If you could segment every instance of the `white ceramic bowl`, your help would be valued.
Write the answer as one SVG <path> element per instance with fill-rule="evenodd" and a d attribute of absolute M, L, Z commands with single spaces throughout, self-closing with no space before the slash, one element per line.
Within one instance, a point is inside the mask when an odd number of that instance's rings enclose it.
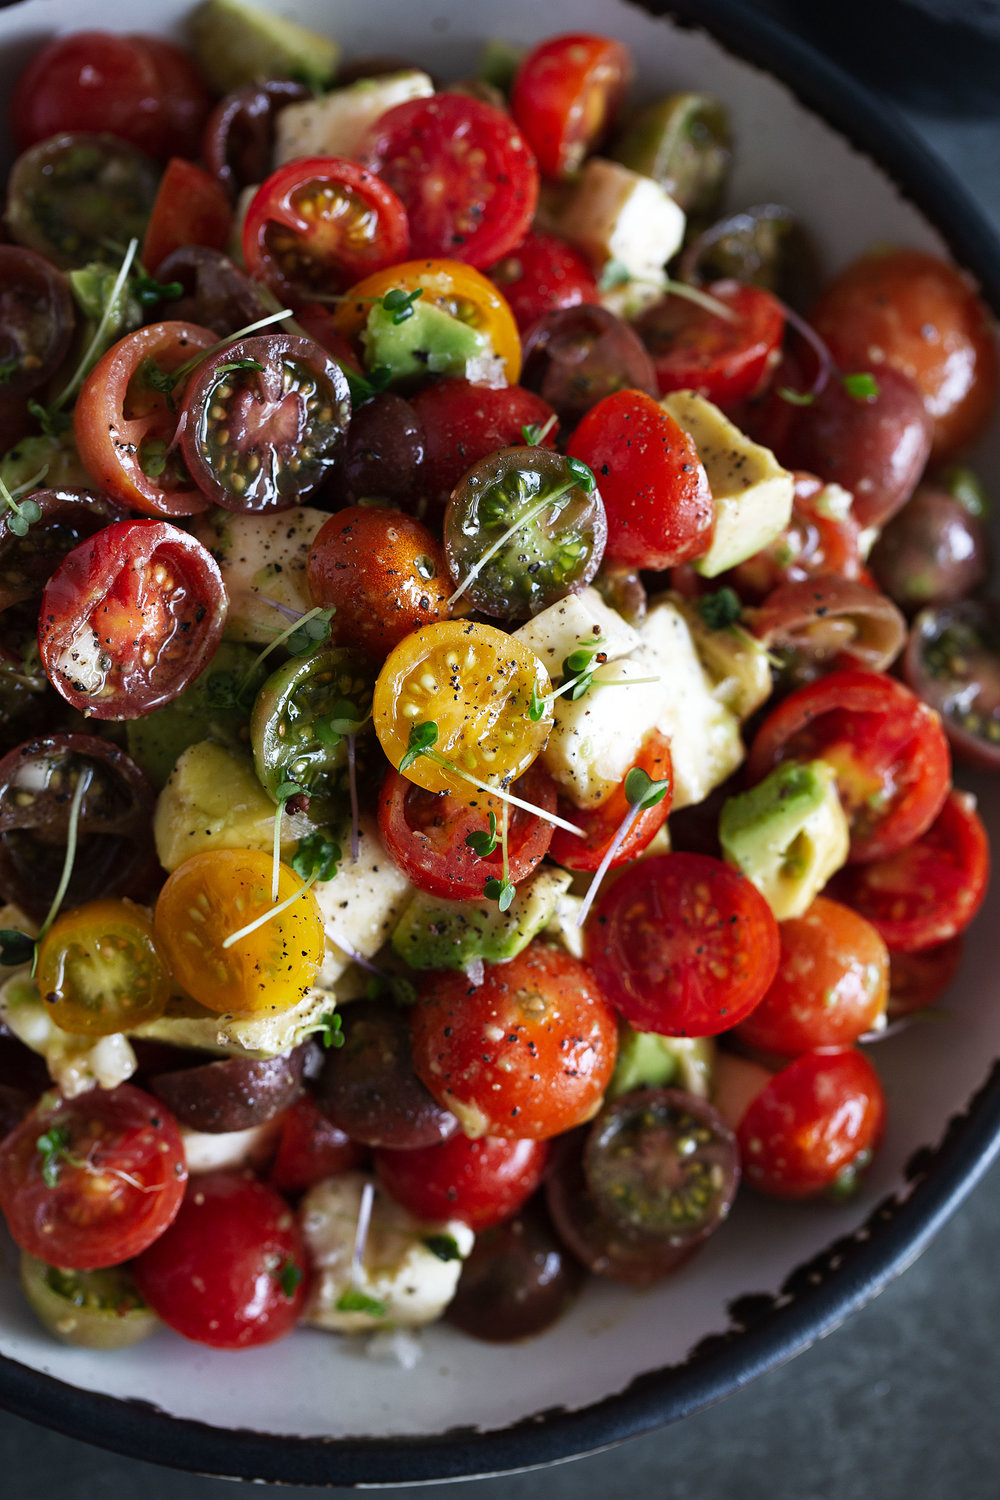
<path fill-rule="evenodd" d="M 11 1245 L 0 1251 L 11 1274 L 0 1275 L 0 1402 L 22 1415 L 134 1456 L 216 1474 L 294 1483 L 334 1484 L 412 1482 L 523 1467 L 590 1450 L 684 1415 L 734 1389 L 828 1331 L 912 1260 L 990 1161 L 1000 1134 L 1000 1010 L 992 1006 L 991 927 L 1000 916 L 997 899 L 972 932 L 963 969 L 938 1025 L 917 1025 L 877 1046 L 889 1104 L 888 1137 L 860 1197 L 844 1208 L 779 1205 L 744 1195 L 724 1228 L 675 1280 L 644 1293 L 595 1281 L 561 1323 L 538 1340 L 510 1347 L 483 1346 L 441 1326 L 424 1335 L 422 1361 L 414 1372 L 366 1357 L 363 1344 L 307 1330 L 269 1349 L 217 1354 L 164 1333 L 133 1350 L 108 1356 L 60 1347 L 43 1336 L 18 1296 Z M 784 201 L 798 210 L 814 234 L 829 272 L 880 240 L 949 252 L 976 276 L 994 307 L 1000 306 L 1000 245 L 960 188 L 880 106 L 768 23 L 729 0 L 680 0 L 668 7 L 681 24 L 619 0 L 508 0 L 502 8 L 469 0 L 340 0 L 271 0 L 319 29 L 333 25 L 348 54 L 410 54 L 444 76 L 469 70 L 484 36 L 497 32 L 519 43 L 562 31 L 590 30 L 617 35 L 634 48 L 643 94 L 701 87 L 722 97 L 733 113 L 738 149 L 730 202 Z M 0 13 L 3 84 L 49 33 L 87 25 L 150 30 L 148 14 L 131 14 L 115 0 L 29 0 Z M 155 11 L 164 32 L 181 35 L 185 0 L 160 0 Z M 983 474 L 1000 483 L 1000 423 L 978 458 Z M 1000 835 L 1000 788 L 979 786 L 987 823 Z"/>

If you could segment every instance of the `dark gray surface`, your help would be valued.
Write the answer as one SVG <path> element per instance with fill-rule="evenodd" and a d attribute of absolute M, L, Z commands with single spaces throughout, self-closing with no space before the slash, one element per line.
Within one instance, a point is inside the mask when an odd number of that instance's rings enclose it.
<path fill-rule="evenodd" d="M 821 1344 L 709 1411 L 614 1450 L 546 1471 L 468 1483 L 474 1500 L 577 1500 L 709 1500 L 732 1496 L 744 1500 L 991 1500 L 1000 1495 L 1000 1334 L 1000 1167 L 995 1167 L 919 1262 L 869 1306 Z M 148 1500 L 218 1500 L 235 1493 L 227 1481 L 190 1477 L 107 1454 L 0 1413 L 0 1498 L 14 1500 L 96 1500 L 107 1495 Z M 1000 126 L 992 110 L 958 116 L 908 111 L 910 120 L 967 185 L 1000 229 L 1000 179 L 996 171 Z M 457 1493 L 452 1485 L 403 1489 L 397 1494 L 432 1499 Z M 266 1487 L 248 1493 L 282 1496 L 317 1492 Z M 783 0 L 760 0 L 760 9 L 788 14 Z"/>

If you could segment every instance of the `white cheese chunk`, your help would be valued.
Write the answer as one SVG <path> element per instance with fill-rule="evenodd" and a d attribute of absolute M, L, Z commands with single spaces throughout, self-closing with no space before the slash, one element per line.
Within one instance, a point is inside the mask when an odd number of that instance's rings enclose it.
<path fill-rule="evenodd" d="M 309 1190 L 299 1207 L 300 1223 L 314 1273 L 303 1322 L 345 1334 L 393 1326 L 421 1326 L 439 1317 L 454 1294 L 462 1264 L 475 1242 L 472 1231 L 457 1219 L 440 1224 L 420 1221 L 390 1198 L 370 1175 L 351 1171 L 323 1181 Z M 370 1222 L 358 1266 L 353 1264 L 357 1226 L 367 1183 L 374 1189 Z M 447 1235 L 454 1240 L 461 1258 L 442 1261 L 423 1242 L 431 1235 Z M 344 1295 L 352 1291 L 372 1300 L 382 1311 L 345 1311 L 337 1307 Z"/>
<path fill-rule="evenodd" d="M 196 536 L 212 553 L 220 568 L 229 602 L 225 633 L 228 639 L 264 645 L 290 622 L 267 600 L 273 600 L 300 615 L 314 607 L 307 585 L 306 572 L 311 543 L 329 515 L 303 505 L 290 510 L 268 515 L 234 514 L 220 509 L 195 518 L 191 527 Z"/>
<path fill-rule="evenodd" d="M 662 664 L 640 645 L 628 656 L 598 668 L 588 691 L 574 702 L 567 697 L 557 698 L 553 705 L 553 728 L 540 760 L 573 804 L 581 809 L 596 807 L 609 798 L 634 763 L 644 737 L 668 712 L 666 680 L 662 676 Z"/>
<path fill-rule="evenodd" d="M 213 1133 L 203 1132 L 181 1126 L 180 1131 L 189 1173 L 193 1176 L 217 1170 L 238 1170 L 245 1167 L 258 1168 L 267 1164 L 282 1128 L 282 1116 L 278 1115 L 270 1120 L 242 1130 Z"/>
<path fill-rule="evenodd" d="M 315 156 L 356 157 L 362 148 L 368 129 L 388 110 L 402 103 L 431 96 L 434 92 L 433 82 L 425 72 L 412 69 L 377 78 L 364 79 L 316 98 L 288 105 L 277 114 L 275 129 L 274 166 L 280 166 L 294 159 Z"/>
<path fill-rule="evenodd" d="M 550 606 L 512 633 L 539 657 L 553 682 L 561 680 L 563 660 L 579 647 L 601 641 L 600 650 L 610 662 L 626 655 L 638 645 L 639 637 L 635 629 L 604 601 L 596 589 L 588 587 L 578 593 L 569 595 Z"/>
<path fill-rule="evenodd" d="M 661 283 L 664 266 L 681 247 L 686 223 L 684 212 L 656 181 L 612 161 L 592 156 L 584 165 L 571 193 L 560 201 L 554 216 L 554 229 L 586 255 L 598 271 L 611 260 L 639 282 Z"/>
<path fill-rule="evenodd" d="M 133 1075 L 137 1066 L 135 1054 L 125 1035 L 117 1032 L 98 1038 L 73 1035 L 56 1026 L 26 966 L 15 970 L 0 990 L 0 1021 L 27 1047 L 44 1058 L 51 1077 L 64 1098 L 71 1098 L 97 1086 L 112 1090 Z"/>
<path fill-rule="evenodd" d="M 367 959 L 373 957 L 388 940 L 412 894 L 411 883 L 383 848 L 374 817 L 363 814 L 359 821 L 359 846 L 357 862 L 350 861 L 349 836 L 340 835 L 344 854 L 336 874 L 331 881 L 317 881 L 312 888 L 320 909 L 327 937 L 326 955 L 316 982 L 327 989 L 344 973 L 355 954 Z"/>

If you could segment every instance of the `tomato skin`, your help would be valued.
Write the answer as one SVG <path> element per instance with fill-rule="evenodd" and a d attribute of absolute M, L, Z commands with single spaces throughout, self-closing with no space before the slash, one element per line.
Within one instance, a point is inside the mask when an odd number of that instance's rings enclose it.
<path fill-rule="evenodd" d="M 519 243 L 530 226 L 538 200 L 538 171 L 532 151 L 508 114 L 467 95 L 443 93 L 390 107 L 371 127 L 361 158 L 401 198 L 408 216 L 414 256 L 449 256 L 478 267 L 492 264 Z"/>
<path fill-rule="evenodd" d="M 170 159 L 163 175 L 143 242 L 140 258 L 143 265 L 155 269 L 174 251 L 187 246 L 198 245 L 223 251 L 228 243 L 232 214 L 228 198 L 214 178 L 190 161 L 176 156 Z"/>
<path fill-rule="evenodd" d="M 38 945 L 36 974 L 39 990 L 56 1025 L 75 1035 L 105 1036 L 157 1019 L 165 1011 L 171 992 L 170 976 L 156 945 L 150 919 L 142 908 L 124 899 L 104 898 L 63 911 Z M 95 975 L 102 981 L 94 986 Z"/>
<path fill-rule="evenodd" d="M 609 799 L 596 808 L 581 810 L 566 802 L 560 802 L 559 814 L 584 831 L 585 838 L 579 839 L 560 828 L 554 829 L 549 853 L 556 863 L 575 871 L 596 871 L 604 858 L 607 848 L 629 810 L 623 781 Z M 669 782 L 667 794 L 657 803 L 640 811 L 608 868 L 615 868 L 628 863 L 646 848 L 666 821 L 672 802 L 672 769 L 669 740 L 654 728 L 646 737 L 634 763 L 653 780 Z"/>
<path fill-rule="evenodd" d="M 287 1110 L 283 1119 L 277 1152 L 270 1170 L 270 1183 L 282 1195 L 291 1195 L 303 1192 L 327 1177 L 351 1170 L 363 1164 L 367 1156 L 366 1148 L 352 1140 L 320 1111 L 311 1095 L 304 1092 Z"/>
<path fill-rule="evenodd" d="M 423 523 L 388 506 L 348 506 L 331 516 L 317 534 L 310 549 L 307 570 L 308 587 L 314 604 L 337 611 L 330 625 L 333 640 L 354 645 L 380 661 L 412 631 L 449 615 L 450 581 L 441 545 Z"/>
<path fill-rule="evenodd" d="M 44 589 L 39 619 L 39 651 L 50 682 L 69 703 L 98 719 L 135 719 L 178 696 L 200 671 L 220 642 L 228 604 L 219 568 L 211 554 L 194 537 L 165 522 L 147 519 L 112 523 L 67 553 Z"/>
<path fill-rule="evenodd" d="M 535 942 L 507 963 L 486 965 L 482 984 L 474 986 L 463 973 L 433 974 L 424 981 L 412 1017 L 413 1062 L 419 1077 L 440 1102 L 458 1116 L 466 1136 L 547 1139 L 586 1121 L 596 1112 L 613 1071 L 617 1048 L 617 1021 L 588 967 L 567 953 Z"/>
<path fill-rule="evenodd" d="M 709 1036 L 731 1028 L 752 1011 L 772 983 L 778 964 L 780 945 L 777 924 L 765 899 L 743 875 L 721 861 L 701 854 L 672 853 L 633 863 L 599 899 L 586 927 L 588 953 L 597 981 L 610 1001 L 638 1030 L 681 1036 Z"/>
<path fill-rule="evenodd" d="M 418 1218 L 435 1221 L 457 1218 L 478 1232 L 500 1223 L 518 1211 L 540 1185 L 549 1159 L 548 1143 L 534 1139 L 484 1137 L 473 1141 L 460 1132 L 438 1145 L 408 1150 L 375 1149 L 374 1162 L 378 1178 L 389 1194 Z"/>
<path fill-rule="evenodd" d="M 884 1094 L 875 1068 L 860 1051 L 849 1049 L 837 1052 L 811 1052 L 792 1061 L 772 1078 L 748 1107 L 737 1130 L 745 1180 L 767 1196 L 791 1200 L 814 1197 L 835 1186 L 839 1176 L 863 1165 L 881 1141 L 885 1111 Z"/>
<path fill-rule="evenodd" d="M 890 950 L 890 992 L 887 1013 L 890 1023 L 932 1005 L 948 988 L 957 974 L 963 954 L 964 938 L 960 935 L 938 946 L 925 949 L 917 953 L 903 953 Z"/>
<path fill-rule="evenodd" d="M 932 457 L 939 460 L 963 448 L 979 436 L 993 409 L 997 392 L 998 366 L 995 342 L 987 310 L 961 272 L 938 257 L 915 249 L 895 249 L 866 255 L 842 272 L 826 290 L 811 314 L 813 323 L 843 370 L 870 369 L 887 362 L 912 379 L 920 391 L 934 424 Z"/>
<path fill-rule="evenodd" d="M 913 953 L 938 947 L 963 932 L 979 910 L 986 893 L 990 864 L 988 837 L 970 794 L 951 790 L 937 818 L 923 834 L 893 855 L 839 872 L 831 884 L 830 891 L 869 921 L 893 952 Z"/>
<path fill-rule="evenodd" d="M 846 906 L 820 895 L 802 916 L 779 923 L 781 950 L 777 975 L 761 1002 L 737 1029 L 737 1035 L 751 1047 L 791 1057 L 816 1049 L 848 1046 L 875 1027 L 886 1010 L 889 986 L 889 952 L 873 925 Z"/>
<path fill-rule="evenodd" d="M 484 793 L 474 805 L 449 796 L 426 791 L 390 768 L 383 783 L 378 806 L 379 831 L 386 848 L 411 881 L 429 894 L 455 900 L 480 899 L 487 879 L 502 878 L 502 854 L 499 848 L 484 859 L 464 842 L 469 831 L 488 832 L 488 812 L 492 809 L 499 825 L 502 812 L 499 802 Z M 552 824 L 512 807 L 508 818 L 508 874 L 515 885 L 534 870 L 547 852 L 553 835 Z M 550 813 L 556 810 L 555 784 L 532 766 L 514 788 L 515 794 Z"/>
<path fill-rule="evenodd" d="M 162 1103 L 127 1083 L 109 1091 L 95 1089 L 65 1101 L 49 1093 L 0 1144 L 0 1209 L 18 1246 L 47 1263 L 86 1271 L 115 1264 L 139 1254 L 161 1235 L 180 1209 L 187 1177 L 183 1146 L 176 1122 Z M 46 1157 L 38 1145 L 40 1136 L 65 1140 L 65 1145 L 50 1158 L 56 1181 L 48 1186 L 42 1175 Z"/>
<path fill-rule="evenodd" d="M 637 330 L 651 353 L 661 395 L 690 388 L 718 405 L 749 398 L 760 388 L 779 356 L 786 321 L 781 305 L 770 292 L 753 285 L 728 280 L 711 283 L 704 291 L 736 314 L 735 324 L 682 297 L 669 295 L 638 319 Z"/>
<path fill-rule="evenodd" d="M 161 160 L 175 154 L 197 157 L 202 130 L 212 104 L 208 90 L 188 53 L 163 39 L 136 35 L 126 36 L 99 30 L 84 30 L 57 37 L 40 50 L 20 75 L 10 103 L 11 129 L 19 152 L 58 133 L 81 131 L 116 135 Z"/>
<path fill-rule="evenodd" d="M 515 78 L 511 99 L 512 114 L 531 143 L 542 173 L 553 178 L 570 178 L 613 122 L 633 72 L 631 54 L 621 42 L 596 35 L 577 33 L 547 39 L 535 47 L 522 62 Z"/>
<path fill-rule="evenodd" d="M 130 508 L 147 515 L 177 517 L 198 514 L 209 507 L 209 498 L 195 485 L 188 474 L 174 471 L 169 462 L 161 475 L 143 469 L 143 448 L 155 441 L 162 459 L 173 442 L 178 421 L 164 394 L 153 389 L 142 376 L 147 359 L 169 374 L 197 353 L 208 350 L 218 341 L 215 332 L 197 325 L 170 321 L 148 325 L 126 336 L 108 350 L 85 379 L 74 410 L 74 437 L 83 465 L 99 489 Z"/>
<path fill-rule="evenodd" d="M 417 389 L 408 400 L 421 423 L 424 435 L 424 454 L 419 477 L 420 487 L 432 507 L 444 507 L 452 491 L 470 468 L 497 450 L 523 443 L 523 427 L 533 424 L 543 429 L 556 414 L 545 400 L 517 384 L 498 389 L 475 385 L 463 379 L 443 379 Z M 555 423 L 542 441 L 546 447 L 555 447 Z"/>
<path fill-rule="evenodd" d="M 938 716 L 900 683 L 879 673 L 845 670 L 829 674 L 791 694 L 768 716 L 752 744 L 745 769 L 750 785 L 758 781 L 779 763 L 821 757 L 835 767 L 838 790 L 851 826 L 850 862 L 861 863 L 890 856 L 926 831 L 942 807 L 950 786 L 951 766 L 947 742 Z"/>
<path fill-rule="evenodd" d="M 523 336 L 547 313 L 559 308 L 600 302 L 600 292 L 589 264 L 582 254 L 567 242 L 550 234 L 528 233 L 523 240 L 487 271 L 489 278 L 498 286 L 510 306 Z"/>
<path fill-rule="evenodd" d="M 567 454 L 588 464 L 594 472 L 608 517 L 607 557 L 642 568 L 662 570 L 699 557 L 709 549 L 714 531 L 715 513 L 707 478 L 691 438 L 651 396 L 632 389 L 606 396 L 584 416 L 567 446 Z"/>
<path fill-rule="evenodd" d="M 291 1209 L 274 1189 L 246 1174 L 218 1171 L 194 1178 L 171 1227 L 135 1264 L 134 1273 L 140 1293 L 163 1321 L 186 1338 L 219 1349 L 241 1349 L 271 1343 L 293 1331 L 307 1291 L 307 1265 L 305 1249 Z M 281 1281 L 290 1271 L 288 1295 Z"/>

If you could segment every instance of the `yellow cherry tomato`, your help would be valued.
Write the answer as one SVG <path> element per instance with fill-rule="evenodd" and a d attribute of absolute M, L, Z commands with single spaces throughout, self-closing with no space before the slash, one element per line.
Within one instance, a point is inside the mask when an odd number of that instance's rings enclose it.
<path fill-rule="evenodd" d="M 250 1016 L 286 1011 L 302 998 L 314 979 L 324 956 L 323 922 L 315 896 L 286 864 L 279 864 L 278 905 L 272 904 L 272 857 L 261 850 L 210 849 L 191 856 L 172 873 L 161 891 L 155 911 L 155 930 L 180 987 L 210 1011 Z M 225 940 L 268 912 L 268 920 L 227 948 Z M 277 910 L 281 903 L 298 892 L 303 892 L 285 910 Z"/>
<path fill-rule="evenodd" d="M 395 287 L 410 293 L 420 287 L 426 300 L 489 337 L 494 352 L 503 362 L 508 383 L 514 385 L 520 376 L 522 354 L 519 331 L 508 303 L 495 285 L 471 266 L 450 259 L 427 259 L 404 262 L 372 274 L 353 286 L 336 307 L 333 317 L 338 332 L 350 339 L 356 339 L 364 327 L 373 303 Z"/>
<path fill-rule="evenodd" d="M 144 910 L 126 899 L 103 899 L 77 906 L 59 917 L 39 944 L 35 978 L 55 1024 L 65 1031 L 84 1036 L 105 1036 L 157 1019 L 166 1007 L 172 989 L 166 964 L 154 936 L 153 925 Z"/>
<path fill-rule="evenodd" d="M 537 655 L 521 642 L 493 626 L 451 619 L 426 626 L 406 637 L 389 655 L 375 684 L 372 715 L 376 733 L 388 760 L 398 769 L 410 746 L 410 734 L 415 725 L 432 723 L 437 727 L 432 750 L 482 782 L 508 789 L 543 749 L 552 726 L 552 702 L 546 703 L 537 722 L 528 717 L 534 695 L 536 702 L 552 691 L 550 679 Z M 467 802 L 475 795 L 474 788 L 454 770 L 422 754 L 403 768 L 403 774 L 417 785 L 433 792 L 447 791 Z"/>

